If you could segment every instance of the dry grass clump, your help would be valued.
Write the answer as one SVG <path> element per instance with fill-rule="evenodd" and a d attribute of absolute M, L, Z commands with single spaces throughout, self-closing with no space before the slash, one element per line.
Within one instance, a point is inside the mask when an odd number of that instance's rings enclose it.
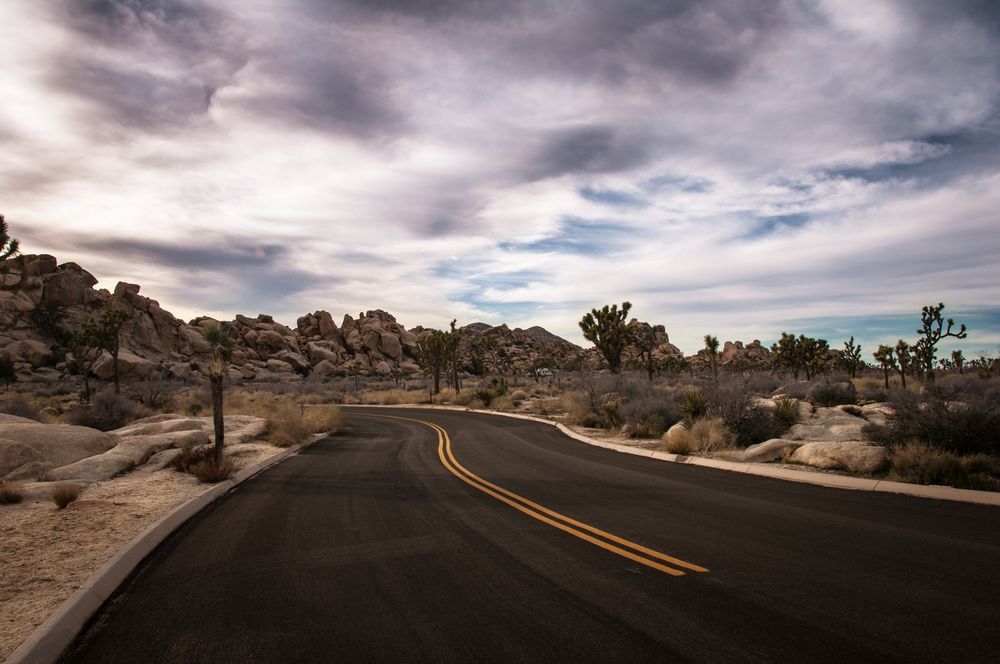
<path fill-rule="evenodd" d="M 521 389 L 517 389 L 510 393 L 510 399 L 515 405 L 519 405 L 528 398 L 528 393 Z"/>
<path fill-rule="evenodd" d="M 491 399 L 489 406 L 490 409 L 502 412 L 512 412 L 515 408 L 515 403 L 511 397 L 507 395 L 501 395 Z"/>
<path fill-rule="evenodd" d="M 213 458 L 198 462 L 190 466 L 188 471 L 198 479 L 201 483 L 217 483 L 225 480 L 231 477 L 235 470 L 235 466 L 232 460 L 225 456 L 218 465 Z"/>
<path fill-rule="evenodd" d="M 361 403 L 381 405 L 412 404 L 426 403 L 427 399 L 427 392 L 421 389 L 412 389 L 408 390 L 396 389 L 389 390 L 375 390 L 362 393 L 360 399 Z"/>
<path fill-rule="evenodd" d="M 22 491 L 17 487 L 12 485 L 0 484 L 0 504 L 14 504 L 22 502 L 24 497 Z"/>
<path fill-rule="evenodd" d="M 923 484 L 946 485 L 961 488 L 1000 491 L 1000 458 L 984 454 L 975 454 L 962 456 L 918 442 L 912 441 L 894 449 L 888 479 Z"/>
<path fill-rule="evenodd" d="M 82 489 L 79 485 L 73 483 L 63 482 L 58 482 L 51 487 L 51 494 L 53 501 L 59 509 L 63 509 L 78 499 Z"/>
<path fill-rule="evenodd" d="M 226 393 L 225 413 L 231 415 L 241 414 L 262 417 L 267 421 L 268 439 L 272 444 L 281 447 L 286 447 L 303 442 L 311 434 L 336 430 L 342 422 L 342 417 L 338 406 L 330 404 L 304 404 L 297 400 L 299 395 L 287 394 L 278 394 L 266 391 L 232 390 Z"/>
<path fill-rule="evenodd" d="M 721 418 L 703 418 L 682 429 L 675 430 L 672 434 L 663 436 L 663 446 L 666 451 L 676 454 L 706 453 L 735 447 L 736 437 L 726 426 Z"/>

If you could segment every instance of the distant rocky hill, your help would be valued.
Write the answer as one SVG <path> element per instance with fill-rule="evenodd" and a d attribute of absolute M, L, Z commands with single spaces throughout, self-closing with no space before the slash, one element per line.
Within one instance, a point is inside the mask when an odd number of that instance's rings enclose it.
<path fill-rule="evenodd" d="M 186 323 L 161 307 L 157 301 L 140 294 L 139 284 L 118 283 L 113 291 L 94 288 L 98 279 L 75 263 L 60 263 L 51 255 L 25 255 L 25 264 L 30 277 L 27 287 L 16 291 L 0 291 L 0 353 L 10 358 L 20 374 L 44 380 L 58 381 L 67 369 L 66 350 L 60 343 L 60 334 L 74 331 L 103 308 L 114 307 L 127 312 L 118 367 L 123 376 L 131 378 L 170 376 L 189 377 L 198 372 L 199 363 L 208 358 L 209 349 L 202 336 L 202 329 L 217 322 L 229 328 L 238 343 L 230 372 L 233 378 L 265 380 L 354 375 L 405 376 L 420 372 L 414 353 L 423 328 L 405 329 L 391 314 L 378 309 L 342 317 L 339 327 L 329 312 L 317 311 L 298 318 L 294 330 L 263 313 L 253 318 L 239 314 L 233 321 L 218 321 L 204 316 Z M 579 361 L 582 349 L 538 327 L 523 330 L 477 323 L 462 328 L 466 335 L 463 348 L 471 348 L 472 339 L 487 336 L 511 358 L 511 370 L 521 372 L 543 359 L 554 367 Z M 109 379 L 112 373 L 110 356 L 104 355 L 92 367 L 98 378 Z"/>

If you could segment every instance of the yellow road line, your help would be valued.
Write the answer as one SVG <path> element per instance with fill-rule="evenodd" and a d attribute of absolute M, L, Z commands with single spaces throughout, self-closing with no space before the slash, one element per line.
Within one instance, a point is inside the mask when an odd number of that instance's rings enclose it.
<path fill-rule="evenodd" d="M 452 450 L 450 437 L 445 429 L 432 422 L 418 419 L 387 415 L 360 414 L 371 417 L 383 417 L 420 423 L 435 430 L 438 435 L 438 455 L 446 469 L 465 483 L 538 520 L 606 550 L 649 567 L 673 576 L 680 576 L 686 573 L 591 536 L 589 532 L 648 556 L 695 572 L 709 572 L 707 568 L 675 558 L 568 517 L 505 489 L 474 474 L 459 463 Z"/>

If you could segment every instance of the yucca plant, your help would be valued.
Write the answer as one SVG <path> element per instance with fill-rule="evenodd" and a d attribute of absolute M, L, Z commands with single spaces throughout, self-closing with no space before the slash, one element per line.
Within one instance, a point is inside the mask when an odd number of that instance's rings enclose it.
<path fill-rule="evenodd" d="M 223 401 L 224 380 L 236 343 L 228 329 L 219 324 L 213 324 L 203 330 L 203 336 L 210 346 L 212 357 L 206 364 L 211 390 L 213 413 L 213 421 L 215 433 L 214 463 L 221 468 L 223 458 L 224 442 L 224 424 Z"/>

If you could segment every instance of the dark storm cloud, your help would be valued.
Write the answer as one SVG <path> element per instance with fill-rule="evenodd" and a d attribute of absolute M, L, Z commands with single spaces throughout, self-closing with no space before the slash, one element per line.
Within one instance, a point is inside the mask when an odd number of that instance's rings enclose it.
<path fill-rule="evenodd" d="M 649 157 L 648 146 L 639 138 L 609 125 L 590 125 L 551 132 L 543 137 L 541 146 L 527 161 L 525 174 L 530 181 L 572 173 L 610 173 L 636 167 L 646 162 Z"/>
<path fill-rule="evenodd" d="M 177 80 L 143 72 L 129 71 L 95 62 L 79 61 L 66 63 L 51 79 L 60 89 L 86 98 L 98 104 L 101 111 L 101 119 L 121 126 L 153 131 L 167 130 L 187 124 L 190 120 L 208 112 L 215 89 L 204 82 Z"/>
<path fill-rule="evenodd" d="M 351 137 L 378 138 L 398 134 L 405 123 L 404 115 L 394 105 L 390 93 L 393 82 L 381 73 L 375 63 L 352 52 L 349 47 L 326 43 L 314 38 L 294 48 L 290 45 L 284 50 L 268 54 L 261 63 L 261 70 L 272 80 L 278 83 L 276 90 L 261 94 L 245 102 L 246 108 L 273 120 L 297 126 L 304 126 Z"/>
<path fill-rule="evenodd" d="M 240 238 L 220 238 L 214 243 L 208 242 L 202 237 L 198 242 L 199 247 L 188 244 L 172 244 L 120 238 L 100 241 L 83 238 L 76 238 L 73 245 L 98 254 L 126 256 L 166 267 L 212 271 L 220 271 L 232 268 L 244 268 L 273 266 L 288 261 L 289 247 L 275 243 L 255 242 Z"/>
<path fill-rule="evenodd" d="M 55 5 L 62 19 L 76 34 L 77 44 L 69 47 L 48 81 L 61 91 L 86 99 L 97 109 L 97 121 L 121 127 L 155 132 L 178 128 L 206 113 L 217 90 L 231 83 L 234 75 L 247 63 L 249 57 L 238 31 L 224 13 L 203 5 L 174 0 L 93 0 L 81 2 L 71 0 Z"/>

